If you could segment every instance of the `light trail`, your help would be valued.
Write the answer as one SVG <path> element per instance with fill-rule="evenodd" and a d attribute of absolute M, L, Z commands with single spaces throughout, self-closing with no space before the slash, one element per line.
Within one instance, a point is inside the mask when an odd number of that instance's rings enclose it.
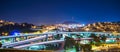
<path fill-rule="evenodd" d="M 6 44 L 1 47 L 8 46 L 13 46 L 23 44 L 30 42 L 35 41 L 46 38 L 46 36 L 39 36 L 41 37 L 37 37 L 25 40 L 17 42 Z M 48 35 L 48 37 L 51 37 L 53 35 Z"/>
<path fill-rule="evenodd" d="M 30 44 L 19 46 L 13 47 L 16 48 L 18 48 L 16 49 L 27 47 L 35 45 L 47 44 L 52 43 L 60 42 L 64 42 L 64 40 L 55 40 L 51 41 L 41 42 L 38 43 Z"/>

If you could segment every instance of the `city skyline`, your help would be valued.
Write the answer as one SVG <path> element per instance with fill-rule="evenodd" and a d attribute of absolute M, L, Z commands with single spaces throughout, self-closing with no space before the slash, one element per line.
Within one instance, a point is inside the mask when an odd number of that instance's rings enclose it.
<path fill-rule="evenodd" d="M 32 1 L 34 0 L 9 0 L 11 1 L 7 0 L 1 0 L 0 3 L 1 8 L 0 11 L 1 11 L 0 14 L 0 19 L 16 22 L 23 23 L 21 22 L 25 22 L 32 23 L 37 25 L 44 24 L 52 24 L 61 23 L 65 21 L 76 21 L 83 24 L 84 22 L 84 24 L 96 22 L 106 22 L 110 21 L 111 22 L 116 21 L 120 21 L 119 18 L 120 20 L 120 12 L 119 8 L 120 10 L 120 5 L 119 0 L 96 0 L 98 1 L 93 0 L 89 1 L 85 0 L 86 1 L 80 0 L 69 0 L 71 1 L 65 0 L 38 0 Z"/>

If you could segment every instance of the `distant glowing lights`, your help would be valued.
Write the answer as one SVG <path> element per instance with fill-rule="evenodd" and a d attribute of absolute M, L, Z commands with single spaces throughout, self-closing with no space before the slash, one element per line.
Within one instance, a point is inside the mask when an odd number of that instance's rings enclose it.
<path fill-rule="evenodd" d="M 21 35 L 18 33 L 21 33 L 17 30 L 13 30 L 10 34 L 10 35 L 14 36 Z"/>
<path fill-rule="evenodd" d="M 87 28 L 84 30 L 88 31 L 91 29 Z"/>
<path fill-rule="evenodd" d="M 64 27 L 67 28 L 73 28 L 82 27 L 86 25 L 84 24 L 59 24 L 58 26 Z"/>

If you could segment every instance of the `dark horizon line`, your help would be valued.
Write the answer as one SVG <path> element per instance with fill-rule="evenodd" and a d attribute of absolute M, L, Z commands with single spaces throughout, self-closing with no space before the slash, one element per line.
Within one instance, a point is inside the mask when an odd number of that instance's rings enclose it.
<path fill-rule="evenodd" d="M 1 20 L 9 22 L 20 23 L 26 23 L 36 25 L 47 25 L 58 24 L 62 24 L 64 22 L 66 21 L 61 22 L 57 23 L 50 23 L 52 24 L 48 23 L 38 24 L 34 23 L 22 22 L 18 22 L 6 20 L 0 19 Z M 101 22 L 101 23 L 104 22 L 120 22 L 120 21 L 97 21 L 99 22 L 95 21 L 97 22 L 87 23 L 85 24 L 91 24 Z M 79 24 L 81 23 L 74 20 L 73 21 L 78 23 Z M 70 21 L 70 20 L 69 19 L 69 21 Z M 71 19 L 71 21 L 72 21 L 72 20 Z"/>

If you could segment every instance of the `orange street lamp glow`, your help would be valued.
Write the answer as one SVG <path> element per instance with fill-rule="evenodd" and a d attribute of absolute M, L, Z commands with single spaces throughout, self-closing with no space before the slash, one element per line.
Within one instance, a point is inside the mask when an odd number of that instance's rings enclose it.
<path fill-rule="evenodd" d="M 84 30 L 88 31 L 91 29 L 87 28 Z"/>

